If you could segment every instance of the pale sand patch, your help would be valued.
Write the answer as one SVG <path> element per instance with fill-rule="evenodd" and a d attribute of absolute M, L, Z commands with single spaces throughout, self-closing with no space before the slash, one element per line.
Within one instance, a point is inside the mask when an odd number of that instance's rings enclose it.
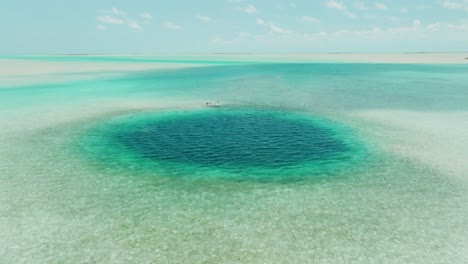
<path fill-rule="evenodd" d="M 367 121 L 370 125 L 367 132 L 378 138 L 378 142 L 382 142 L 384 147 L 398 154 L 429 166 L 435 170 L 442 172 L 459 180 L 465 184 L 468 184 L 468 112 L 464 111 L 456 112 L 421 112 L 390 110 L 371 110 L 367 111 L 362 111 L 352 114 Z"/>
<path fill-rule="evenodd" d="M 63 61 L 51 61 L 12 59 L 0 59 L 0 87 L 6 87 L 32 84 L 49 83 L 80 80 L 102 77 L 110 76 L 124 72 L 140 71 L 145 70 L 170 69 L 174 69 L 199 66 L 203 66 L 200 64 L 176 63 L 142 63 L 112 62 Z"/>
<path fill-rule="evenodd" d="M 179 110 L 197 109 L 206 108 L 204 101 L 196 100 L 186 100 L 180 101 L 176 100 L 153 98 L 133 100 L 127 98 L 123 98 L 119 100 L 115 99 L 107 100 L 100 99 L 95 101 L 89 100 L 86 102 L 56 102 L 52 105 L 33 106 L 31 107 L 26 106 L 18 109 L 4 110 L 0 111 L 0 140 L 6 140 L 6 142 L 21 135 L 33 135 L 41 131 L 69 126 L 75 124 L 93 124 L 99 120 L 111 118 L 115 116 L 130 114 L 147 111 L 152 112 L 178 109 Z"/>

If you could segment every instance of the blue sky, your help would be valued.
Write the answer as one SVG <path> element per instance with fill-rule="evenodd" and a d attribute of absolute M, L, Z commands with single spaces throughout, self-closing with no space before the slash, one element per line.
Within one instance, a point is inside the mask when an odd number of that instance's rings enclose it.
<path fill-rule="evenodd" d="M 125 1 L 121 0 L 77 1 L 49 0 L 0 0 L 0 54 L 114 53 L 200 53 L 223 52 L 371 52 L 468 51 L 468 0 L 405 0 L 378 0 L 374 1 L 360 0 L 211 0 L 151 0 Z"/>

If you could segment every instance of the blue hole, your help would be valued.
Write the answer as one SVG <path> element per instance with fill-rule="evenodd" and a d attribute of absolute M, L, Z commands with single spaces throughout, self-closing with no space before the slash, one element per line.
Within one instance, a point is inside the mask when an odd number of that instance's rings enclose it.
<path fill-rule="evenodd" d="M 180 113 L 170 118 L 147 117 L 144 121 L 125 129 L 117 129 L 113 136 L 113 140 L 129 151 L 156 162 L 161 161 L 227 168 L 256 167 L 262 167 L 277 168 L 305 162 L 322 162 L 333 158 L 349 151 L 347 145 L 337 137 L 332 130 L 317 123 L 272 111 L 221 109 L 220 110 Z"/>

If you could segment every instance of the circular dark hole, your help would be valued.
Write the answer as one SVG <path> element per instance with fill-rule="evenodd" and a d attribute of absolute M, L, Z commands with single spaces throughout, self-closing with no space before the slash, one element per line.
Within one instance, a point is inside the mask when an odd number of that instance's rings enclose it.
<path fill-rule="evenodd" d="M 310 120 L 303 120 L 275 113 L 252 110 L 243 110 L 243 111 L 223 109 L 224 110 L 205 111 L 195 114 L 191 113 L 178 115 L 172 118 L 148 120 L 142 125 L 116 133 L 115 138 L 123 147 L 146 158 L 156 161 L 187 163 L 205 166 L 232 167 L 258 166 L 263 167 L 278 167 L 292 165 L 303 162 L 318 161 L 323 161 L 347 151 L 347 146 L 335 136 L 332 130 Z"/>

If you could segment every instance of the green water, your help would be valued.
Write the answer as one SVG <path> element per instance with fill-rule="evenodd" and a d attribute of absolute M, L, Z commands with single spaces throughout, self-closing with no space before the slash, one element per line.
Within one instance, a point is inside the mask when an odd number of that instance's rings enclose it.
<path fill-rule="evenodd" d="M 440 130 L 425 129 L 437 121 L 433 116 L 448 117 L 468 111 L 468 67 L 464 65 L 352 64 L 271 64 L 222 65 L 174 70 L 153 70 L 121 74 L 117 77 L 0 89 L 0 262 L 11 263 L 127 262 L 198 263 L 241 262 L 322 263 L 465 263 L 467 259 L 468 197 L 462 164 L 446 169 L 451 163 L 443 163 L 445 157 L 468 158 L 465 151 L 451 152 L 467 142 L 465 119 L 455 120 Z M 206 101 L 219 100 L 224 106 L 218 109 L 204 107 Z M 409 144 L 423 142 L 420 153 L 407 152 Z M 425 118 L 399 119 L 398 113 L 415 113 Z M 439 157 L 440 163 L 431 162 L 429 154 Z M 403 123 L 400 127 L 388 121 L 395 119 Z"/>

